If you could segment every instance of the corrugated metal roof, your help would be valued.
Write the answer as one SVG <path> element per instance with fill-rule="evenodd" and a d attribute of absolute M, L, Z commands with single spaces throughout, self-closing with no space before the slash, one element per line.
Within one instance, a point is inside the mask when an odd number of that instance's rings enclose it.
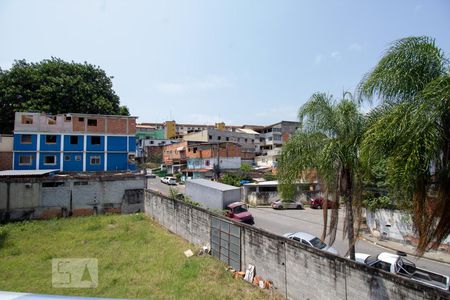
<path fill-rule="evenodd" d="M 192 183 L 208 187 L 223 191 L 234 190 L 239 189 L 241 188 L 237 187 L 221 183 L 209 180 L 203 179 L 191 179 L 186 182 L 187 184 Z"/>
<path fill-rule="evenodd" d="M 0 177 L 4 177 L 9 176 L 11 177 L 16 176 L 40 176 L 56 172 L 59 172 L 58 168 L 53 170 L 10 170 L 0 171 Z"/>

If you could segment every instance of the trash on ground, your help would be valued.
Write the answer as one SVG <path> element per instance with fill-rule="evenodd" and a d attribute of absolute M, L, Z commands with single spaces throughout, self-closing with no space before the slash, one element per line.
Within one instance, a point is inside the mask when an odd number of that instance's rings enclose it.
<path fill-rule="evenodd" d="M 185 256 L 189 258 L 190 257 L 194 255 L 191 249 L 187 249 L 189 250 L 184 251 Z"/>

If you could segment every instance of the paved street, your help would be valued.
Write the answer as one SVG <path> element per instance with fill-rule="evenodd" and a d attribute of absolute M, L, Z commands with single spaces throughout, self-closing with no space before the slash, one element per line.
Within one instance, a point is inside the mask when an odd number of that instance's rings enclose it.
<path fill-rule="evenodd" d="M 320 237 L 322 232 L 323 227 L 322 210 L 316 210 L 308 208 L 304 210 L 274 210 L 271 208 L 249 208 L 255 219 L 255 226 L 280 235 L 289 232 L 303 231 Z M 418 267 L 422 267 L 446 275 L 450 275 L 450 265 L 423 258 L 419 259 L 415 257 L 408 255 L 408 259 L 415 262 Z M 348 248 L 348 241 L 343 239 L 343 230 L 344 210 L 340 209 L 338 232 L 337 233 L 336 240 L 333 246 L 337 249 L 340 255 L 344 255 Z M 359 240 L 356 245 L 356 251 L 376 255 L 381 252 L 393 252 L 393 251 L 363 240 Z"/>
<path fill-rule="evenodd" d="M 176 190 L 180 193 L 184 193 L 184 190 L 185 186 L 183 185 L 178 185 L 174 186 L 165 184 L 160 182 L 160 179 L 161 178 L 158 177 L 154 178 L 148 179 L 148 183 L 147 188 L 150 189 L 158 191 L 164 194 L 165 195 L 170 195 L 170 190 L 171 188 Z"/>

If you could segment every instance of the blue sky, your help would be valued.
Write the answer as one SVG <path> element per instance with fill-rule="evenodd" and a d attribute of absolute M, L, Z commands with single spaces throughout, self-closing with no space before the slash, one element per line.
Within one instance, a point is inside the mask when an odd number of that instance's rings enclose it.
<path fill-rule="evenodd" d="M 128 106 L 132 115 L 139 116 L 138 122 L 160 122 L 171 119 L 181 122 L 208 124 L 219 121 L 229 124 L 268 124 L 283 120 L 295 120 L 298 108 L 316 91 L 327 92 L 339 97 L 345 89 L 353 91 L 363 75 L 373 67 L 391 42 L 404 36 L 427 35 L 436 38 L 436 43 L 450 57 L 450 1 L 360 1 L 260 1 L 224 0 L 192 1 L 188 0 L 170 1 L 61 1 L 12 1 L 0 0 L 0 68 L 9 69 L 15 58 L 35 62 L 52 56 L 75 62 L 88 62 L 99 66 L 113 77 L 113 86 L 122 103 Z"/>

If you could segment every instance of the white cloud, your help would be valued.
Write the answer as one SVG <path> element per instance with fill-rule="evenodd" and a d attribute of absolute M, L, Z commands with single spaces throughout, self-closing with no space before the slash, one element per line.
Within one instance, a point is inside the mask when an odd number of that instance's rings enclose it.
<path fill-rule="evenodd" d="M 199 79 L 188 79 L 183 82 L 160 82 L 155 86 L 158 91 L 162 93 L 169 94 L 176 94 L 198 92 L 202 92 L 214 90 L 234 87 L 235 85 L 232 81 L 224 77 L 218 76 L 209 76 Z"/>
<path fill-rule="evenodd" d="M 315 60 L 314 59 L 315 64 L 317 64 L 321 63 L 323 59 L 323 55 L 319 53 L 319 54 L 316 55 Z"/>
<path fill-rule="evenodd" d="M 348 49 L 351 51 L 356 52 L 360 52 L 363 48 L 363 46 L 358 43 L 353 43 L 349 45 Z"/>
<path fill-rule="evenodd" d="M 335 51 L 330 54 L 331 58 L 335 59 L 339 59 L 340 57 L 340 53 L 339 51 Z"/>

